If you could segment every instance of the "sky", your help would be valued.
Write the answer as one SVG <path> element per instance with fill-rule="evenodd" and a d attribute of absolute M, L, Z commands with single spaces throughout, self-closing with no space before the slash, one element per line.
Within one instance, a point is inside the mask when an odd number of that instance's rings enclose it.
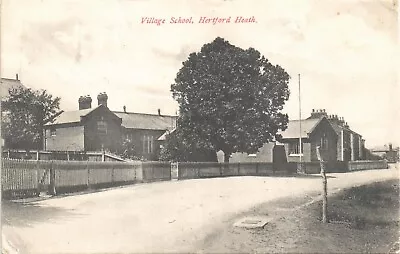
<path fill-rule="evenodd" d="M 325 109 L 328 113 L 344 117 L 353 130 L 363 135 L 367 147 L 381 146 L 390 142 L 398 144 L 400 140 L 399 122 L 400 114 L 398 100 L 400 90 L 398 83 L 397 62 L 398 24 L 397 20 L 398 6 L 397 1 L 387 0 L 196 0 L 189 1 L 181 0 L 84 0 L 2 0 L 1 27 L 1 78 L 14 78 L 17 72 L 24 86 L 36 89 L 45 89 L 50 93 L 61 98 L 61 109 L 66 110 L 77 110 L 79 95 L 92 95 L 92 106 L 97 105 L 97 94 L 105 91 L 108 95 L 108 107 L 113 110 L 122 110 L 124 104 L 129 112 L 156 113 L 159 107 L 164 114 L 175 114 L 179 106 L 172 98 L 170 87 L 182 65 L 190 53 L 199 51 L 201 46 L 212 41 L 218 36 L 241 48 L 254 47 L 273 63 L 282 66 L 291 76 L 289 87 L 291 95 L 284 108 L 290 119 L 299 119 L 299 83 L 298 74 L 301 74 L 301 100 L 302 118 L 308 117 L 312 109 Z M 231 24 L 198 24 L 200 17 L 231 18 Z M 192 18 L 195 24 L 169 24 L 172 18 Z M 257 22 L 237 24 L 233 22 L 238 15 L 247 18 L 253 17 Z M 164 25 L 142 23 L 142 18 L 166 19 Z"/>

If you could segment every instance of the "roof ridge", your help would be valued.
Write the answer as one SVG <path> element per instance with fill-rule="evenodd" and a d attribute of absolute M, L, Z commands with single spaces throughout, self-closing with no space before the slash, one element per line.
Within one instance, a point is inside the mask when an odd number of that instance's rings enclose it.
<path fill-rule="evenodd" d="M 176 117 L 176 115 L 170 115 L 162 114 L 162 115 L 147 113 L 132 112 L 116 111 L 111 110 L 111 112 L 116 113 L 131 114 L 149 115 L 154 116 L 163 116 Z"/>

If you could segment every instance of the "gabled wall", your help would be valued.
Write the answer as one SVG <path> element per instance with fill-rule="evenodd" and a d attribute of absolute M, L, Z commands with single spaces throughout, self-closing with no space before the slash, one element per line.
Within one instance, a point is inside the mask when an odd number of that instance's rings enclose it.
<path fill-rule="evenodd" d="M 326 161 L 337 161 L 337 143 L 338 137 L 335 131 L 330 124 L 326 119 L 322 119 L 320 123 L 316 127 L 310 135 L 310 149 L 311 147 L 310 156 L 310 161 L 318 161 L 316 148 L 321 145 L 321 139 L 325 134 L 328 141 L 328 145 L 327 149 L 321 149 L 321 154 Z"/>
<path fill-rule="evenodd" d="M 85 128 L 85 151 L 101 151 L 103 146 L 104 150 L 115 151 L 121 149 L 122 135 L 121 119 L 119 118 L 105 107 L 99 107 L 98 109 L 92 112 L 86 116 L 83 120 Z M 103 134 L 97 130 L 97 122 L 101 120 L 107 122 L 107 134 Z"/>

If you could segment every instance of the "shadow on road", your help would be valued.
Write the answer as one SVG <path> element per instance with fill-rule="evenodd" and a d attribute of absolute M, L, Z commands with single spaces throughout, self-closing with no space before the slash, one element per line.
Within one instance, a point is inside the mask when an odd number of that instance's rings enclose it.
<path fill-rule="evenodd" d="M 310 179 L 317 178 L 321 178 L 321 175 L 317 174 L 294 174 L 290 175 L 272 175 L 269 177 L 284 178 L 303 178 Z M 331 176 L 327 175 L 327 178 L 336 178 L 335 176 Z"/>
<path fill-rule="evenodd" d="M 28 202 L 26 203 L 20 202 L 6 201 L 2 200 L 2 221 L 3 225 L 7 225 L 15 227 L 32 227 L 34 224 L 46 222 L 55 224 L 64 221 L 69 220 L 75 217 L 81 217 L 86 215 L 74 212 L 74 210 L 55 207 L 46 206 L 39 203 Z"/>

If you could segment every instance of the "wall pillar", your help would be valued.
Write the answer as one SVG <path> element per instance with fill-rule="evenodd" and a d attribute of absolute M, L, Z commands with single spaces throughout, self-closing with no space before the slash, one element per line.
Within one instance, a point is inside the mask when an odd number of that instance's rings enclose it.
<path fill-rule="evenodd" d="M 351 150 L 351 161 L 354 161 L 355 159 L 355 153 L 354 146 L 355 148 L 354 139 L 354 134 L 352 133 L 350 134 Z"/>
<path fill-rule="evenodd" d="M 358 141 L 359 145 L 359 160 L 362 160 L 363 156 L 363 154 L 361 153 L 363 153 L 362 149 L 363 151 L 362 146 L 362 137 L 360 136 L 358 136 L 358 139 L 359 143 Z"/>

